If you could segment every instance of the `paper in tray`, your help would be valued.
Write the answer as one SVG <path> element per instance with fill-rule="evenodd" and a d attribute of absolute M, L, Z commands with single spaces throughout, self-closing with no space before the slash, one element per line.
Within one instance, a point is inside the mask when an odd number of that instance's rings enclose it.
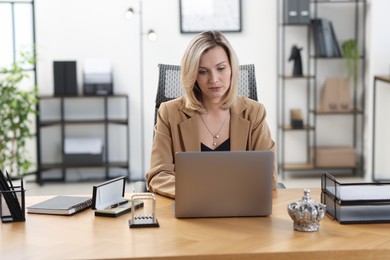
<path fill-rule="evenodd" d="M 322 176 L 321 185 L 322 189 L 321 196 L 321 202 L 326 205 L 328 214 L 343 224 L 362 223 L 383 223 L 390 222 L 390 183 L 340 183 L 330 174 L 327 173 Z"/>
<path fill-rule="evenodd" d="M 331 217 L 338 220 L 342 224 L 372 223 L 385 223 L 390 222 L 390 204 L 379 204 L 357 205 L 350 205 L 344 206 L 337 202 L 334 198 L 323 192 L 321 194 L 321 203 L 325 204 L 327 212 Z"/>
<path fill-rule="evenodd" d="M 376 202 L 381 201 L 390 203 L 390 183 L 341 183 L 337 181 L 335 177 L 327 173 L 322 175 L 321 184 L 322 191 L 334 197 L 342 203 L 345 202 L 358 202 L 365 203 Z"/>
<path fill-rule="evenodd" d="M 358 185 L 339 186 L 336 190 L 332 188 L 325 187 L 327 193 L 336 197 L 342 201 L 354 201 L 358 200 L 360 201 L 383 200 L 390 200 L 390 186 L 377 185 L 373 184 L 362 185 L 356 184 Z"/>

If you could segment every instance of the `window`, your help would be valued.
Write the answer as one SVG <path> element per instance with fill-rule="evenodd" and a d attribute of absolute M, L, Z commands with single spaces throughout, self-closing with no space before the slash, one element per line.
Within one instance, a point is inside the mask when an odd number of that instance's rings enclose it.
<path fill-rule="evenodd" d="M 7 67 L 16 62 L 20 59 L 20 52 L 28 52 L 35 55 L 35 49 L 34 10 L 34 0 L 28 0 L 6 1 L 0 0 L 0 35 L 1 39 L 0 46 L 0 68 Z M 20 84 L 20 88 L 27 90 L 33 90 L 36 86 L 36 70 L 35 65 L 30 65 L 23 68 L 27 73 L 30 76 Z M 31 161 L 37 162 L 37 148 L 36 144 L 37 142 L 36 137 L 28 141 L 27 149 L 31 155 Z M 36 129 L 35 124 L 31 128 Z"/>
<path fill-rule="evenodd" d="M 18 56 L 21 51 L 27 51 L 32 52 L 34 47 L 33 8 L 33 1 L 0 1 L 0 34 L 2 39 L 0 47 L 0 67 L 7 66 L 18 60 Z M 25 68 L 30 70 L 35 68 Z"/>

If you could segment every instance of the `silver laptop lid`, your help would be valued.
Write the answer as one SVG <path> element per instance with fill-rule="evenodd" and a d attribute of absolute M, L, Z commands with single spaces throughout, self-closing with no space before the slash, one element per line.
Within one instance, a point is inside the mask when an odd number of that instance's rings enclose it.
<path fill-rule="evenodd" d="M 228 152 L 184 152 L 175 154 L 175 170 L 176 176 L 175 187 L 175 216 L 178 218 L 189 217 L 225 217 L 248 216 L 269 216 L 272 212 L 272 197 L 274 162 L 274 154 L 270 151 L 230 151 Z"/>

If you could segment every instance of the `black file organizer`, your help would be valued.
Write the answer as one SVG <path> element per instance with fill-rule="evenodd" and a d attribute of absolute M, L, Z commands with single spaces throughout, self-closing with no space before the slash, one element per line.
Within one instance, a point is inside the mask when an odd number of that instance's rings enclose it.
<path fill-rule="evenodd" d="M 0 190 L 0 210 L 1 220 L 3 223 L 16 222 L 25 222 L 25 189 L 23 189 L 23 186 L 15 186 L 7 190 Z"/>
<path fill-rule="evenodd" d="M 386 223 L 390 222 L 390 183 L 341 183 L 336 180 L 335 177 L 327 173 L 322 175 L 321 184 L 321 202 L 326 205 L 327 214 L 334 219 L 338 220 L 342 224 L 375 223 Z"/>

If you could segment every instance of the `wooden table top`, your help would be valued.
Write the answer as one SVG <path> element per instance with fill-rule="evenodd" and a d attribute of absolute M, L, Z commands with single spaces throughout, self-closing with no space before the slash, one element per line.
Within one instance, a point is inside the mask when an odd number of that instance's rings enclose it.
<path fill-rule="evenodd" d="M 326 216 L 321 222 L 320 230 L 316 232 L 302 232 L 294 231 L 292 221 L 287 212 L 287 204 L 302 198 L 303 189 L 282 189 L 274 192 L 272 217 L 222 218 L 186 219 L 176 219 L 171 207 L 173 200 L 157 195 L 157 217 L 160 228 L 129 229 L 128 222 L 132 214 L 126 214 L 117 218 L 95 217 L 93 210 L 88 209 L 71 217 L 30 214 L 26 214 L 26 222 L 1 224 L 0 259 L 145 259 L 233 259 L 303 259 L 307 258 L 316 259 L 384 259 L 390 257 L 390 224 L 364 224 L 342 225 Z M 37 196 L 35 197 L 26 197 L 26 206 L 48 199 L 51 196 Z M 320 202 L 320 189 L 312 189 L 312 198 Z M 148 210 L 147 205 L 144 210 Z"/>

